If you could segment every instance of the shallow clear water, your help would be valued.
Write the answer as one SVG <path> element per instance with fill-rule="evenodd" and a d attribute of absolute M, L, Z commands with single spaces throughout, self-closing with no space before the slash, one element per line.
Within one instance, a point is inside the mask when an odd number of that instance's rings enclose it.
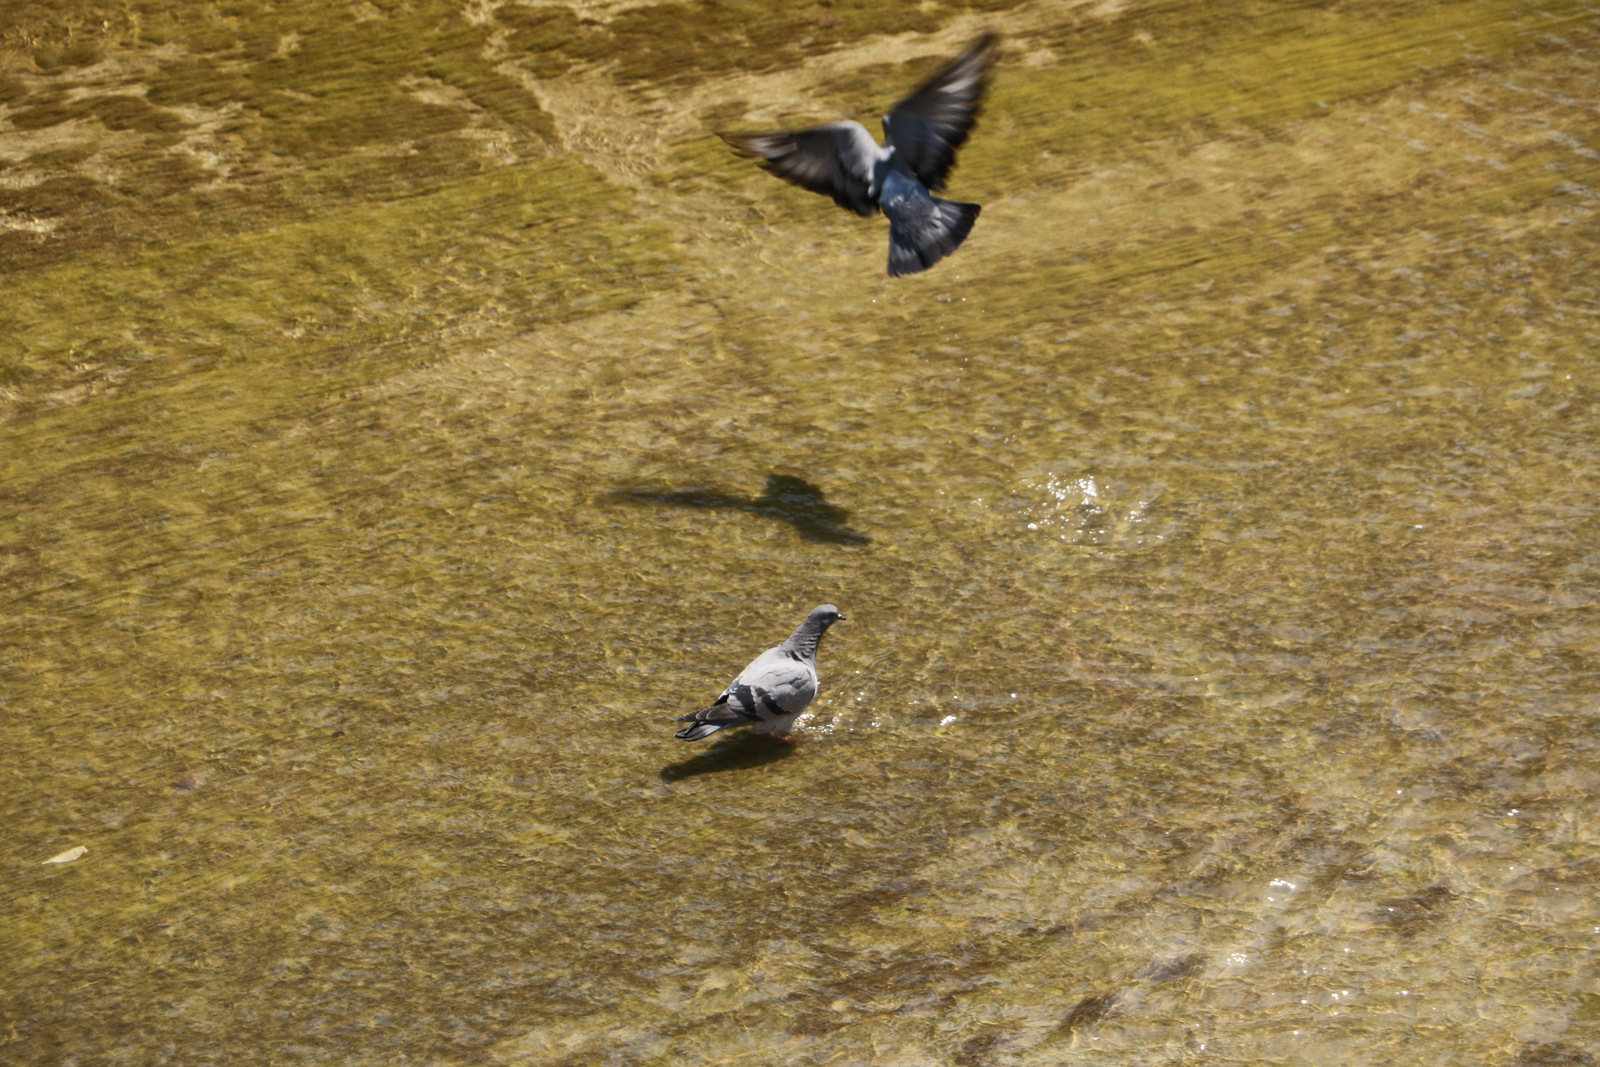
<path fill-rule="evenodd" d="M 1587 1063 L 1600 1056 L 1600 738 L 1596 201 L 1600 193 L 1600 12 L 1578 3 L 1259 5 L 1147 4 L 825 5 L 776 16 L 711 5 L 454 5 L 310 7 L 67 4 L 18 10 L 0 40 L 0 456 L 10 519 L 0 530 L 6 913 L 0 1039 L 7 1063 L 509 1063 L 542 1064 Z M 762 175 L 709 132 L 879 113 L 987 26 L 1004 33 L 1008 53 L 949 193 L 986 205 L 969 244 L 926 276 L 886 279 L 886 228 Z M 736 670 L 825 600 L 846 612 L 820 653 L 823 688 L 800 743 L 672 741 L 675 715 L 706 704 Z"/>

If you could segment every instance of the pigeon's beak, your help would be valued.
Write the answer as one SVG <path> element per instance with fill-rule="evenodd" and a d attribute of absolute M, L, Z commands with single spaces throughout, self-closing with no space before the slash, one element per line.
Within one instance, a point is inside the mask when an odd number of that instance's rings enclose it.
<path fill-rule="evenodd" d="M 846 616 L 840 614 L 836 616 L 835 621 L 846 621 Z"/>

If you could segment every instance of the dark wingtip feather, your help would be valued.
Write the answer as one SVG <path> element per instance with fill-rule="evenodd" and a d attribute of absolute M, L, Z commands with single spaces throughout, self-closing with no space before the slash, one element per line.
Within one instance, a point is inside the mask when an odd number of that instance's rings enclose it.
<path fill-rule="evenodd" d="M 716 135 L 732 148 L 739 155 L 744 158 L 764 158 L 752 143 L 756 138 L 751 135 L 732 134 L 716 130 Z"/>
<path fill-rule="evenodd" d="M 976 60 L 983 64 L 983 77 L 987 78 L 1004 53 L 1000 45 L 1001 36 L 997 31 L 985 30 L 981 36 L 969 46 L 956 62 Z"/>

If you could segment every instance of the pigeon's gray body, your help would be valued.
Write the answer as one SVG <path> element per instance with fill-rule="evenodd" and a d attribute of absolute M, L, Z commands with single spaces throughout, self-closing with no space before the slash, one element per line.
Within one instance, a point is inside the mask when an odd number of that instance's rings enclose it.
<path fill-rule="evenodd" d="M 981 209 L 979 205 L 942 200 L 930 194 L 942 190 L 956 153 L 973 129 L 987 74 L 997 55 L 994 35 L 986 35 L 937 76 L 895 107 L 883 121 L 886 142 L 880 147 L 863 126 L 850 120 L 799 132 L 721 136 L 741 152 L 760 159 L 777 175 L 806 189 L 830 196 L 837 204 L 866 217 L 881 209 L 892 224 L 888 273 L 893 277 L 923 271 L 956 249 L 966 239 Z"/>
<path fill-rule="evenodd" d="M 818 681 L 815 662 L 818 645 L 830 625 L 844 618 L 832 604 L 817 607 L 784 643 L 761 654 L 746 667 L 709 708 L 682 716 L 677 721 L 691 723 L 675 736 L 686 741 L 697 741 L 727 727 L 753 726 L 759 732 L 785 734 L 818 693 Z"/>

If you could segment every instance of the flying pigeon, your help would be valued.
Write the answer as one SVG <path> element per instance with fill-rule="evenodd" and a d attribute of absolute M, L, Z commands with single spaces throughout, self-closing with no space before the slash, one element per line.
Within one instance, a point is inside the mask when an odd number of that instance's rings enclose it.
<path fill-rule="evenodd" d="M 755 725 L 757 732 L 786 735 L 795 720 L 813 700 L 819 688 L 815 662 L 818 645 L 827 629 L 835 622 L 845 618 L 832 604 L 817 607 L 784 643 L 761 654 L 746 667 L 709 708 L 681 716 L 678 721 L 692 723 L 674 735 L 682 741 L 697 741 L 725 728 Z"/>
<path fill-rule="evenodd" d="M 881 209 L 891 222 L 888 274 L 893 277 L 922 272 L 956 250 L 967 237 L 981 209 L 979 205 L 942 200 L 929 193 L 942 191 L 957 154 L 974 125 L 987 74 L 998 55 L 995 34 L 986 34 L 943 71 L 895 107 L 883 120 L 885 140 L 881 148 L 862 124 L 849 120 L 799 132 L 720 136 L 742 154 L 762 160 L 770 171 L 800 187 L 830 196 L 838 205 L 866 217 Z"/>

